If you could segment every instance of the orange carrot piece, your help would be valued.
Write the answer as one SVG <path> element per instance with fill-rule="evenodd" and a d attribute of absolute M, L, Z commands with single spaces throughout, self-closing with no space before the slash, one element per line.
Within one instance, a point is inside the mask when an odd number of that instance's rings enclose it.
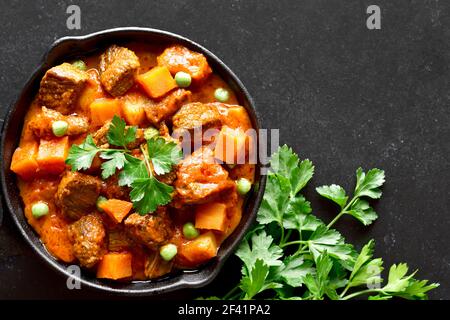
<path fill-rule="evenodd" d="M 14 152 L 11 163 L 10 169 L 18 175 L 25 180 L 30 180 L 34 178 L 38 169 L 38 164 L 36 160 L 37 155 L 38 151 L 38 143 L 34 141 L 23 145 L 17 148 Z"/>
<path fill-rule="evenodd" d="M 195 221 L 195 227 L 199 229 L 204 229 L 215 230 L 223 232 L 226 228 L 227 217 L 226 212 L 226 205 L 222 203 L 213 202 L 200 205 L 196 208 Z"/>
<path fill-rule="evenodd" d="M 91 123 L 95 126 L 101 126 L 106 122 L 110 120 L 116 115 L 120 117 L 122 112 L 122 101 L 118 99 L 105 98 L 101 98 L 93 101 L 90 105 L 91 119 Z"/>
<path fill-rule="evenodd" d="M 151 98 L 157 98 L 161 97 L 173 89 L 177 87 L 176 83 L 170 72 L 166 66 L 157 66 L 147 72 L 143 74 L 138 75 L 136 79 L 137 81 L 145 91 Z"/>
<path fill-rule="evenodd" d="M 214 234 L 210 231 L 202 234 L 198 237 L 188 242 L 181 246 L 179 254 L 185 259 L 194 265 L 206 262 L 207 261 L 216 256 L 218 247 L 216 239 Z"/>
<path fill-rule="evenodd" d="M 104 98 L 106 95 L 101 85 L 98 71 L 95 69 L 90 69 L 87 71 L 89 78 L 85 87 L 81 93 L 78 102 L 79 107 L 84 111 L 88 111 L 91 103 L 95 100 L 100 98 Z"/>
<path fill-rule="evenodd" d="M 65 160 L 68 154 L 69 146 L 69 138 L 66 136 L 59 138 L 53 138 L 49 140 L 41 139 L 39 145 L 38 154 L 36 160 L 39 166 L 39 171 L 50 174 L 58 174 L 62 173 L 66 169 Z"/>
<path fill-rule="evenodd" d="M 121 223 L 123 219 L 127 216 L 131 209 L 132 209 L 133 205 L 131 202 L 115 199 L 110 199 L 108 200 L 100 203 L 99 206 L 111 219 L 117 223 Z"/>
<path fill-rule="evenodd" d="M 216 158 L 226 163 L 230 163 L 231 164 L 236 163 L 241 164 L 245 163 L 246 153 L 246 149 L 248 138 L 244 131 L 239 128 L 233 129 L 227 126 L 223 126 L 216 138 L 216 145 L 214 150 L 214 154 Z"/>
<path fill-rule="evenodd" d="M 132 276 L 132 253 L 109 253 L 104 255 L 98 266 L 97 271 L 97 278 L 103 278 L 116 280 L 118 279 L 127 278 Z"/>
<path fill-rule="evenodd" d="M 122 111 L 125 121 L 130 125 L 140 125 L 144 123 L 146 116 L 144 108 L 145 104 L 149 102 L 149 100 L 144 94 L 138 93 L 130 93 L 123 97 L 123 104 Z"/>

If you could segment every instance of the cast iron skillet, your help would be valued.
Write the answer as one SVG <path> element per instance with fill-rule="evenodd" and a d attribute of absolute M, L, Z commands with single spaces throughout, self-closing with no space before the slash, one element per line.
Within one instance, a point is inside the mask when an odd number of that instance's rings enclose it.
<path fill-rule="evenodd" d="M 18 144 L 25 114 L 32 99 L 38 91 L 40 80 L 46 71 L 51 67 L 68 60 L 72 57 L 82 56 L 88 53 L 98 51 L 113 43 L 118 44 L 133 41 L 151 42 L 164 44 L 177 43 L 204 54 L 214 71 L 220 75 L 231 87 L 236 92 L 239 103 L 246 108 L 256 130 L 260 130 L 260 122 L 252 99 L 244 86 L 236 76 L 222 61 L 209 51 L 195 42 L 178 35 L 164 31 L 154 29 L 134 28 L 118 28 L 106 30 L 79 37 L 63 37 L 55 42 L 44 57 L 42 63 L 29 79 L 13 105 L 11 106 L 5 121 L 1 141 L 1 156 L 2 160 L 1 175 L 1 185 L 6 205 L 22 235 L 41 258 L 45 260 L 51 267 L 66 276 L 70 275 L 67 269 L 68 265 L 56 260 L 48 253 L 36 234 L 28 224 L 23 212 L 23 204 L 20 198 L 15 176 L 9 169 L 12 155 Z M 218 274 L 225 261 L 232 253 L 254 220 L 261 200 L 265 185 L 265 176 L 261 174 L 261 164 L 257 164 L 255 188 L 249 196 L 244 209 L 242 221 L 236 229 L 221 246 L 217 257 L 197 270 L 189 271 L 181 271 L 165 278 L 155 280 L 126 282 L 122 283 L 98 279 L 86 272 L 82 272 L 80 281 L 84 285 L 108 292 L 130 295 L 152 295 L 184 288 L 195 288 L 203 286 L 211 282 Z"/>

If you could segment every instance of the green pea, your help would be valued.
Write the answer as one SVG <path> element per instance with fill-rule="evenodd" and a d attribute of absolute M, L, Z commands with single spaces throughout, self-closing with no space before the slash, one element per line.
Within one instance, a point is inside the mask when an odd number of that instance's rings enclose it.
<path fill-rule="evenodd" d="M 169 261 L 173 259 L 176 256 L 177 252 L 177 246 L 173 244 L 170 243 L 165 245 L 160 248 L 160 255 L 165 261 Z"/>
<path fill-rule="evenodd" d="M 183 225 L 183 234 L 186 239 L 193 239 L 199 236 L 199 232 L 195 227 L 193 223 L 189 222 Z"/>
<path fill-rule="evenodd" d="M 144 134 L 144 138 L 147 140 L 149 140 L 155 137 L 159 136 L 159 130 L 153 127 L 148 127 L 150 128 L 145 129 Z"/>
<path fill-rule="evenodd" d="M 86 71 L 87 69 L 87 67 L 84 61 L 80 60 L 75 60 L 77 61 L 72 62 L 72 65 L 77 68 L 83 71 Z"/>
<path fill-rule="evenodd" d="M 228 90 L 227 90 L 223 88 L 217 88 L 214 93 L 215 99 L 221 102 L 226 102 L 229 98 L 229 94 Z"/>
<path fill-rule="evenodd" d="M 49 212 L 49 208 L 47 204 L 44 202 L 40 201 L 33 204 L 31 209 L 33 217 L 38 218 L 39 218 L 48 214 Z"/>
<path fill-rule="evenodd" d="M 251 183 L 248 179 L 244 178 L 240 178 L 240 179 L 236 181 L 237 189 L 237 190 L 240 195 L 244 195 L 248 193 L 250 191 L 251 187 Z"/>
<path fill-rule="evenodd" d="M 52 124 L 52 128 L 53 134 L 57 137 L 61 137 L 65 135 L 67 133 L 68 129 L 68 123 L 65 121 L 61 121 L 61 120 L 59 121 L 54 121 Z"/>
<path fill-rule="evenodd" d="M 100 206 L 100 204 L 106 202 L 108 199 L 107 198 L 103 196 L 99 196 L 96 202 L 96 206 L 98 211 L 102 212 L 104 211 Z"/>
<path fill-rule="evenodd" d="M 183 88 L 191 86 L 190 85 L 192 80 L 190 74 L 180 71 L 175 74 L 175 80 L 178 86 Z"/>

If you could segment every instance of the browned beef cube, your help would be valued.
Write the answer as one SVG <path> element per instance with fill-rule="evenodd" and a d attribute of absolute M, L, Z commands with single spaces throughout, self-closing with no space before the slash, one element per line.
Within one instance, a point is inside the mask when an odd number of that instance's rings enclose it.
<path fill-rule="evenodd" d="M 214 127 L 219 127 L 222 123 L 220 114 L 217 107 L 214 103 L 207 103 L 193 102 L 195 103 L 184 104 L 180 109 L 173 117 L 173 126 L 174 130 L 184 129 L 189 130 L 200 127 L 204 129 L 208 129 Z"/>
<path fill-rule="evenodd" d="M 130 200 L 129 194 L 131 190 L 129 187 L 123 186 L 119 186 L 118 181 L 118 174 L 116 174 L 101 182 L 103 183 L 102 184 L 101 194 L 105 196 L 106 198 L 111 199 L 118 199 L 127 201 L 131 201 Z"/>
<path fill-rule="evenodd" d="M 190 74 L 193 80 L 197 82 L 201 81 L 207 78 L 212 72 L 206 58 L 203 54 L 192 51 L 185 47 L 180 45 L 175 45 L 166 48 L 163 53 L 159 56 L 157 58 L 158 65 L 162 66 L 166 66 L 173 75 L 180 71 L 186 72 Z"/>
<path fill-rule="evenodd" d="M 88 268 L 95 266 L 102 258 L 106 251 L 106 232 L 101 218 L 95 214 L 89 214 L 80 218 L 80 219 L 69 226 L 69 237 L 71 238 L 73 245 L 73 251 L 75 256 L 79 261 L 81 266 Z"/>
<path fill-rule="evenodd" d="M 155 213 L 142 216 L 136 213 L 129 215 L 124 222 L 125 228 L 130 236 L 131 237 L 138 242 L 143 244 L 149 248 L 154 250 L 165 243 L 172 237 L 174 230 L 169 216 L 166 211 L 166 207 L 159 207 Z"/>
<path fill-rule="evenodd" d="M 39 93 L 39 102 L 48 108 L 54 109 L 63 114 L 67 114 L 71 113 L 77 100 L 89 77 L 87 73 L 75 67 L 68 63 L 64 63 L 48 70 L 41 81 Z"/>
<path fill-rule="evenodd" d="M 201 147 L 195 151 L 188 157 L 183 160 L 178 166 L 177 171 L 177 179 L 174 183 L 177 193 L 174 200 L 173 205 L 177 207 L 186 204 L 198 204 L 210 201 L 224 192 L 234 190 L 235 184 L 228 176 L 228 172 L 219 164 L 215 162 L 213 151 L 207 147 Z"/>
<path fill-rule="evenodd" d="M 33 116 L 28 125 L 33 132 L 37 137 L 50 137 L 54 136 L 52 129 L 53 122 L 58 121 L 64 121 L 68 123 L 68 129 L 66 135 L 70 136 L 77 135 L 85 133 L 89 130 L 89 121 L 86 117 L 79 115 L 64 115 L 55 110 L 42 107 L 42 111 Z"/>
<path fill-rule="evenodd" d="M 158 278 L 163 276 L 167 274 L 172 270 L 173 262 L 171 261 L 164 261 L 160 256 L 159 252 L 153 251 L 146 256 L 144 269 L 144 273 L 147 278 L 152 279 Z"/>
<path fill-rule="evenodd" d="M 66 171 L 58 187 L 56 195 L 56 203 L 67 217 L 75 220 L 91 212 L 95 209 L 97 199 L 100 193 L 101 185 L 100 179 L 89 175 L 76 172 Z"/>
<path fill-rule="evenodd" d="M 138 58 L 134 52 L 126 48 L 112 45 L 101 55 L 100 62 L 101 82 L 106 91 L 115 97 L 123 95 L 126 91 L 132 87 L 140 65 Z"/>
<path fill-rule="evenodd" d="M 161 100 L 156 102 L 152 104 L 149 104 L 144 107 L 147 118 L 152 124 L 157 125 L 162 121 L 167 120 L 181 108 L 181 106 L 189 102 L 192 95 L 190 91 L 182 89 L 178 89 L 173 91 L 168 95 Z"/>

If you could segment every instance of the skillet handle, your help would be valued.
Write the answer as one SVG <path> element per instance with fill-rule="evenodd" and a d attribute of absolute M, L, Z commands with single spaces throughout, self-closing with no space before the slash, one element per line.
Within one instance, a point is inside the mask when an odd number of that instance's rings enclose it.
<path fill-rule="evenodd" d="M 0 227 L 1 229 L 3 218 L 4 204 L 2 195 L 0 193 Z M 3 137 L 4 125 L 5 122 L 3 118 L 1 119 L 0 120 L 0 125 L 1 129 L 0 132 Z"/>

